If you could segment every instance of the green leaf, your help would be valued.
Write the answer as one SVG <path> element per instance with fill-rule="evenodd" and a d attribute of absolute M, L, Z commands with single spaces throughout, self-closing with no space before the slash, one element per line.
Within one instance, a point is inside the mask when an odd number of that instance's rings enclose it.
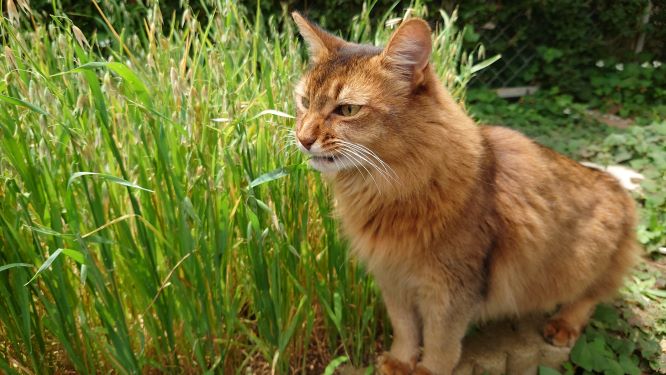
<path fill-rule="evenodd" d="M 104 64 L 110 69 L 121 77 L 128 85 L 138 96 L 147 107 L 152 107 L 150 100 L 149 92 L 147 88 L 141 79 L 130 69 L 125 65 L 121 63 L 117 62 L 109 62 Z"/>
<path fill-rule="evenodd" d="M 538 375 L 560 375 L 560 372 L 556 370 L 549 367 L 543 366 L 539 366 L 538 369 Z"/>
<path fill-rule="evenodd" d="M 46 235 L 49 235 L 59 237 L 71 237 L 74 235 L 70 234 L 63 234 L 46 227 L 25 225 L 25 226 L 34 232 Z"/>
<path fill-rule="evenodd" d="M 341 356 L 332 360 L 327 366 L 324 371 L 324 375 L 332 375 L 334 374 L 336 369 L 342 364 L 348 361 L 350 359 L 346 356 Z"/>
<path fill-rule="evenodd" d="M 470 25 L 464 29 L 463 34 L 464 40 L 469 43 L 475 43 L 479 40 L 480 36 L 480 34 L 476 33 L 473 27 L 473 26 Z"/>
<path fill-rule="evenodd" d="M 619 363 L 622 368 L 624 373 L 632 375 L 637 375 L 641 373 L 640 369 L 634 361 L 627 355 L 621 355 L 619 358 Z"/>
<path fill-rule="evenodd" d="M 593 367 L 593 356 L 591 352 L 588 344 L 586 335 L 584 333 L 578 340 L 575 345 L 572 349 L 570 354 L 572 362 L 577 365 L 588 371 L 592 371 Z"/>
<path fill-rule="evenodd" d="M 283 167 L 279 168 L 261 175 L 249 183 L 249 188 L 253 188 L 257 186 L 268 182 L 273 181 L 286 176 L 298 169 L 302 168 L 303 164 L 291 165 L 293 166 Z"/>
<path fill-rule="evenodd" d="M 619 315 L 616 309 L 611 306 L 602 304 L 597 307 L 595 312 L 593 318 L 607 325 L 611 325 L 617 322 Z"/>
<path fill-rule="evenodd" d="M 263 111 L 251 118 L 250 120 L 253 120 L 266 115 L 272 115 L 276 116 L 290 119 L 294 119 L 295 117 L 289 114 L 285 113 L 284 112 L 272 109 L 268 109 Z"/>
<path fill-rule="evenodd" d="M 80 270 L 80 280 L 81 284 L 85 284 L 87 276 L 87 266 L 84 264 L 82 264 Z"/>
<path fill-rule="evenodd" d="M 69 257 L 75 261 L 80 264 L 84 264 L 84 254 L 79 251 L 71 249 L 63 249 L 63 254 Z"/>
<path fill-rule="evenodd" d="M 146 107 L 152 107 L 150 98 L 150 94 L 147 88 L 141 79 L 130 69 L 124 64 L 117 62 L 90 62 L 68 71 L 55 74 L 54 76 L 78 72 L 85 70 L 92 70 L 98 68 L 108 68 L 122 78 L 130 89 L 136 94 Z"/>
<path fill-rule="evenodd" d="M 588 345 L 592 358 L 592 366 L 595 371 L 603 371 L 609 368 L 609 364 L 614 360 L 614 356 L 607 347 L 605 340 L 603 336 L 598 336 Z"/>
<path fill-rule="evenodd" d="M 59 248 L 52 254 L 48 257 L 44 263 L 40 266 L 38 270 L 28 282 L 23 285 L 26 286 L 32 282 L 40 273 L 49 268 L 55 259 L 63 252 L 63 248 Z"/>
<path fill-rule="evenodd" d="M 492 57 L 478 63 L 472 66 L 469 73 L 473 74 L 486 68 L 497 61 L 501 58 L 501 54 L 499 54 Z"/>
<path fill-rule="evenodd" d="M 625 372 L 622 366 L 617 362 L 613 360 L 608 360 L 604 362 L 603 373 L 606 375 L 623 375 L 626 373 Z"/>
<path fill-rule="evenodd" d="M 69 179 L 67 185 L 68 190 L 73 181 L 78 178 L 82 176 L 87 176 L 89 175 L 94 176 L 98 176 L 111 182 L 121 185 L 142 190 L 153 193 L 155 191 L 140 186 L 136 184 L 132 183 L 121 178 L 106 174 L 101 173 L 89 172 L 75 172 Z"/>
<path fill-rule="evenodd" d="M 302 323 L 301 313 L 306 305 L 306 300 L 307 300 L 305 296 L 303 296 L 300 301 L 295 313 L 290 324 L 286 328 L 281 335 L 280 340 L 280 350 L 284 351 L 289 342 L 293 336 L 299 323 Z"/>
<path fill-rule="evenodd" d="M 621 339 L 618 344 L 613 348 L 616 353 L 622 357 L 623 356 L 630 356 L 634 351 L 636 346 L 633 342 L 628 340 L 629 339 Z"/>
<path fill-rule="evenodd" d="M 44 110 L 40 108 L 35 105 L 19 99 L 12 97 L 7 96 L 0 94 L 0 100 L 4 101 L 10 104 L 12 104 L 18 106 L 23 106 L 43 115 L 48 115 L 48 113 Z"/>
<path fill-rule="evenodd" d="M 1 266 L 0 267 L 0 272 L 13 268 L 20 267 L 31 267 L 35 266 L 33 264 L 21 263 L 10 263 L 12 264 L 8 264 Z"/>
<path fill-rule="evenodd" d="M 250 188 L 253 188 L 259 185 L 287 176 L 290 173 L 284 168 L 279 168 L 270 172 L 263 174 L 252 181 L 249 185 Z"/>
<path fill-rule="evenodd" d="M 265 211 L 269 213 L 271 213 L 273 212 L 267 204 L 260 200 L 253 197 L 249 197 L 249 201 L 256 203 L 258 207 Z"/>
<path fill-rule="evenodd" d="M 336 325 L 342 325 L 342 315 L 343 317 L 342 300 L 340 294 L 336 291 L 333 296 L 334 298 L 334 309 L 335 319 Z"/>
<path fill-rule="evenodd" d="M 666 291 L 662 290 L 654 289 L 648 289 L 644 291 L 644 295 L 655 300 L 659 301 L 659 299 L 666 299 Z"/>
<path fill-rule="evenodd" d="M 247 213 L 249 221 L 248 225 L 249 224 L 255 233 L 259 233 L 260 231 L 260 224 L 259 219 L 255 213 L 251 210 L 248 210 Z"/>
<path fill-rule="evenodd" d="M 35 274 L 24 286 L 26 286 L 32 282 L 39 274 L 50 267 L 55 260 L 61 253 L 81 264 L 85 263 L 84 262 L 84 257 L 82 253 L 76 250 L 63 248 L 59 248 L 43 263 Z"/>

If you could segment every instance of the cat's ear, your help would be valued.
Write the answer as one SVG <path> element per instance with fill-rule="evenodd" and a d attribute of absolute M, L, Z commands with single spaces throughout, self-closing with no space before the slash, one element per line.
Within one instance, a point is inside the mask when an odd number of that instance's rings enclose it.
<path fill-rule="evenodd" d="M 336 51 L 346 43 L 345 41 L 325 31 L 315 24 L 309 21 L 297 12 L 292 12 L 292 16 L 298 28 L 300 33 L 308 46 L 311 61 L 316 62 L 322 61 Z"/>
<path fill-rule="evenodd" d="M 413 18 L 404 21 L 393 34 L 390 39 L 382 54 L 383 62 L 393 69 L 406 76 L 411 81 L 414 86 L 418 85 L 425 79 L 424 71 L 428 64 L 432 48 L 431 29 L 423 19 Z"/>

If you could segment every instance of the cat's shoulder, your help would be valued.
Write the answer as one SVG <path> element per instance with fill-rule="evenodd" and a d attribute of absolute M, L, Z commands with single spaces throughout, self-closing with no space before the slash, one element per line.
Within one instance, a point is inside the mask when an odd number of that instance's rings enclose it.
<path fill-rule="evenodd" d="M 481 132 L 485 146 L 493 155 L 495 159 L 501 162 L 505 162 L 510 160 L 527 162 L 534 161 L 530 159 L 543 157 L 542 146 L 538 144 L 523 134 L 515 130 L 509 128 L 498 126 L 481 126 Z"/>
<path fill-rule="evenodd" d="M 484 126 L 480 126 L 481 132 L 485 140 L 492 145 L 525 145 L 535 143 L 521 132 L 506 127 L 498 126 L 482 125 Z"/>

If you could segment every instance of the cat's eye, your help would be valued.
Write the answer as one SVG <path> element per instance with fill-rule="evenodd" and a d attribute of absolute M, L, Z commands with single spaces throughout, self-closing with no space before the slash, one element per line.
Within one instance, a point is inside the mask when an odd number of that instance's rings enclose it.
<path fill-rule="evenodd" d="M 307 97 L 303 96 L 301 99 L 301 103 L 304 108 L 307 109 L 309 108 L 309 103 L 310 105 L 309 99 Z"/>
<path fill-rule="evenodd" d="M 338 114 L 347 117 L 357 114 L 361 107 L 360 105 L 349 104 L 345 104 L 337 107 L 335 111 Z"/>

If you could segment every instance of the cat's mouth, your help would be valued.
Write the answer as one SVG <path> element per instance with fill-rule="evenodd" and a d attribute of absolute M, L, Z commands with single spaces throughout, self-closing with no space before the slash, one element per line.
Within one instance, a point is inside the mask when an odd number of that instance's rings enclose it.
<path fill-rule="evenodd" d="M 341 155 L 336 155 L 326 154 L 324 155 L 310 155 L 310 164 L 313 168 L 322 172 L 327 172 L 329 173 L 336 172 L 345 167 L 346 163 L 344 159 Z"/>
<path fill-rule="evenodd" d="M 336 157 L 334 156 L 329 156 L 323 155 L 325 156 L 312 156 L 311 159 L 314 162 L 322 162 L 333 163 L 336 159 Z"/>

